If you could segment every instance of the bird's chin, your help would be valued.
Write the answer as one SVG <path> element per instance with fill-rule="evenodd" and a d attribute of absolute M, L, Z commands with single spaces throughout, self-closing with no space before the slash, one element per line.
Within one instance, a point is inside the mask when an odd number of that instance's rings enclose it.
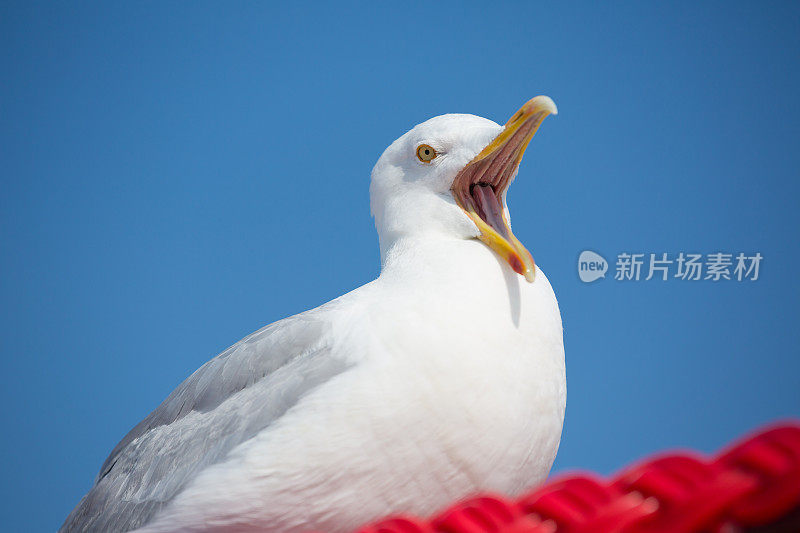
<path fill-rule="evenodd" d="M 480 232 L 479 238 L 506 261 L 514 271 L 523 276 L 530 282 L 534 280 L 535 264 L 531 254 L 514 235 L 507 220 L 504 200 L 506 191 L 516 173 L 527 145 L 546 116 L 557 113 L 556 106 L 548 96 L 537 96 L 529 101 L 512 116 L 498 135 L 456 175 L 451 189 L 456 202 L 475 224 Z"/>

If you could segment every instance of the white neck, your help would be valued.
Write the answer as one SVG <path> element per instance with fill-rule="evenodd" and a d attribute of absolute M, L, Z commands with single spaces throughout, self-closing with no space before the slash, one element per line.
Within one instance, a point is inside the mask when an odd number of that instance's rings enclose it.
<path fill-rule="evenodd" d="M 461 209 L 457 205 L 449 193 L 437 194 L 425 188 L 406 185 L 402 192 L 377 190 L 373 187 L 371 206 L 379 239 L 382 265 L 386 265 L 388 253 L 400 243 L 416 242 L 423 243 L 429 241 L 441 242 L 446 241 L 461 241 L 478 236 L 478 230 Z"/>

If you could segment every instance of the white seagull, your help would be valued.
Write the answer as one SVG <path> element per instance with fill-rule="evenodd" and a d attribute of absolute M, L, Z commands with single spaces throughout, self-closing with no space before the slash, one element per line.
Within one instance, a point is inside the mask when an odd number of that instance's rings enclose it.
<path fill-rule="evenodd" d="M 528 143 L 546 116 L 557 112 L 552 99 L 540 95 L 526 103 L 504 126 L 474 115 L 446 114 L 421 123 L 388 146 L 371 172 L 371 206 L 379 236 L 382 266 L 379 278 L 317 308 L 266 326 L 210 360 L 175 389 L 164 402 L 127 434 L 106 459 L 90 491 L 67 518 L 60 531 L 208 532 L 212 531 L 345 532 L 390 513 L 407 512 L 427 516 L 452 501 L 482 490 L 515 495 L 545 480 L 559 445 L 566 400 L 565 366 L 561 317 L 551 285 L 512 231 L 505 198 Z"/>

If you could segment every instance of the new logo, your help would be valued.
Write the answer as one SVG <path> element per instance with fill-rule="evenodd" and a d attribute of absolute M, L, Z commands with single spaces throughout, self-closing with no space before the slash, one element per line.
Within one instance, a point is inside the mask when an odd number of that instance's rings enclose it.
<path fill-rule="evenodd" d="M 608 263 L 602 256 L 589 250 L 584 250 L 580 255 L 578 261 L 578 275 L 582 282 L 589 283 L 594 281 L 600 278 L 604 278 L 608 268 Z"/>

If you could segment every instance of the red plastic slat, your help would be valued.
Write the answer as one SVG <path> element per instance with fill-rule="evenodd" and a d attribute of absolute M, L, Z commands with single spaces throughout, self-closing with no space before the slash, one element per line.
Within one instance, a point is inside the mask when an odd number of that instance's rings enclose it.
<path fill-rule="evenodd" d="M 693 533 L 771 525 L 800 507 L 800 423 L 790 422 L 739 441 L 712 461 L 691 453 L 664 455 L 626 469 L 610 482 L 589 474 L 558 478 L 515 501 L 494 495 L 483 495 L 455 504 L 429 521 L 407 516 L 392 517 L 360 529 L 357 533 Z"/>
<path fill-rule="evenodd" d="M 717 462 L 730 469 L 748 474 L 758 480 L 758 489 L 741 502 L 731 511 L 731 519 L 744 525 L 751 526 L 772 522 L 790 511 L 800 503 L 800 425 L 785 425 L 769 430 L 735 445 L 720 456 Z"/>
<path fill-rule="evenodd" d="M 557 525 L 559 533 L 564 532 L 604 533 L 612 531 L 620 531 L 655 513 L 655 507 L 641 498 L 634 495 L 627 495 L 603 483 L 599 479 L 586 475 L 580 475 L 559 479 L 520 499 L 520 507 L 527 513 L 532 513 L 552 521 Z"/>

